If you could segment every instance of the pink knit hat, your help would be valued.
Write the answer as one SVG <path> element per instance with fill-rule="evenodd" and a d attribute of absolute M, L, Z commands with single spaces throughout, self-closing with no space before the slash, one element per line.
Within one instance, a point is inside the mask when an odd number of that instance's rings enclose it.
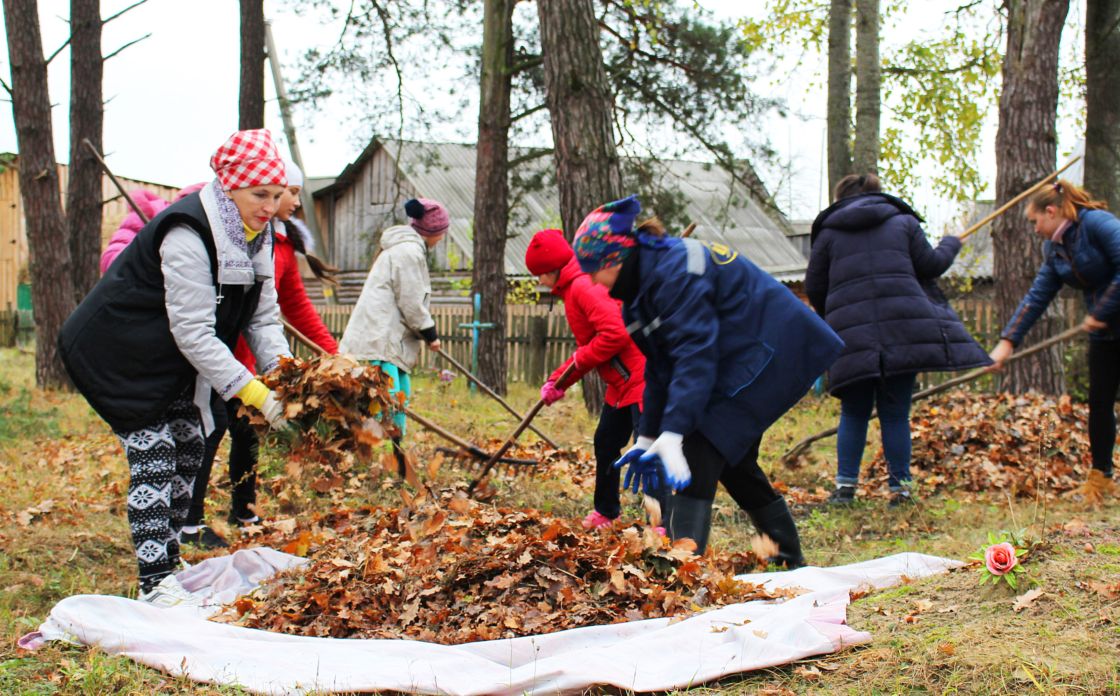
<path fill-rule="evenodd" d="M 223 145 L 219 147 L 211 158 L 210 165 L 217 175 L 222 187 L 227 190 L 235 190 L 265 185 L 287 186 L 286 165 L 282 159 L 269 131 L 265 129 L 237 131 Z"/>
<path fill-rule="evenodd" d="M 450 221 L 448 212 L 443 205 L 433 200 L 421 198 L 408 200 L 404 205 L 405 212 L 410 219 L 410 225 L 422 236 L 434 237 L 444 234 L 449 227 Z"/>

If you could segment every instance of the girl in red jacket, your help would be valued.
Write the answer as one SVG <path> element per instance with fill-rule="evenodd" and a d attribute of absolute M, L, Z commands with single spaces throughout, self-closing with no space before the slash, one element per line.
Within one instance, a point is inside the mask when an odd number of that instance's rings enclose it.
<path fill-rule="evenodd" d="M 297 262 L 296 251 L 306 256 L 312 271 L 317 277 L 331 282 L 330 273 L 335 270 L 308 253 L 312 246 L 310 236 L 303 223 L 292 216 L 300 206 L 299 194 L 303 183 L 303 174 L 294 163 L 285 160 L 288 186 L 280 201 L 275 221 L 274 276 L 280 310 L 286 320 L 302 333 L 331 354 L 338 353 L 338 345 L 307 296 Z M 230 440 L 229 473 L 232 486 L 229 524 L 240 526 L 260 521 L 255 512 L 256 488 L 255 468 L 258 458 L 258 437 L 246 418 L 239 418 L 240 399 L 232 399 L 225 404 Z M 226 427 L 224 422 L 207 440 L 207 455 L 202 469 L 196 477 L 191 507 L 181 535 L 181 542 L 196 544 L 204 548 L 219 548 L 228 546 L 228 542 L 204 524 L 204 499 L 214 458 Z M 237 341 L 234 356 L 255 373 L 256 362 L 243 336 Z"/>
<path fill-rule="evenodd" d="M 562 398 L 567 388 L 593 369 L 597 369 L 607 386 L 604 405 L 594 437 L 594 451 L 596 459 L 596 479 L 593 510 L 583 519 L 583 526 L 588 529 L 609 526 L 620 515 L 619 472 L 613 465 L 637 428 L 644 385 L 645 359 L 631 339 L 623 323 L 620 303 L 609 296 L 605 288 L 592 283 L 589 277 L 581 271 L 570 246 L 559 230 L 547 229 L 535 234 L 526 251 L 526 264 L 529 271 L 563 301 L 567 320 L 579 347 L 573 356 L 556 370 L 541 388 L 541 397 L 547 406 Z M 573 360 L 576 366 L 571 376 L 562 384 L 557 381 Z"/>

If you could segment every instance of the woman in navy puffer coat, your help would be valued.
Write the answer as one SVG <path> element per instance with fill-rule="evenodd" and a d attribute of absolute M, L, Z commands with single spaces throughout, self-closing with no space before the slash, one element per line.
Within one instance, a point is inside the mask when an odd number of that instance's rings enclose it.
<path fill-rule="evenodd" d="M 962 244 L 956 236 L 945 236 L 936 248 L 930 246 L 920 225 L 922 219 L 902 200 L 880 192 L 879 179 L 873 175 L 850 175 L 838 182 L 834 204 L 819 215 L 812 226 L 812 250 L 804 287 L 812 305 L 845 342 L 845 350 L 829 370 L 830 392 L 842 400 L 837 449 L 838 466 L 837 487 L 830 500 L 841 504 L 853 501 L 872 407 L 877 404 L 885 456 L 888 464 L 892 506 L 909 500 L 910 460 L 911 452 L 909 422 L 911 395 L 917 372 L 959 370 L 990 364 L 988 356 L 969 334 L 938 289 L 934 281 L 950 267 Z"/>
<path fill-rule="evenodd" d="M 991 354 L 998 370 L 1065 284 L 1082 291 L 1087 311 L 1081 327 L 1090 334 L 1088 355 L 1089 369 L 1089 436 L 1093 467 L 1078 494 L 1091 501 L 1117 496 L 1118 488 L 1113 478 L 1113 454 L 1116 438 L 1115 400 L 1120 382 L 1120 219 L 1105 210 L 1103 202 L 1092 200 L 1087 192 L 1064 179 L 1033 194 L 1026 208 L 1027 219 L 1044 242 L 1042 265 L 1030 289 L 1001 333 L 1001 339 Z"/>

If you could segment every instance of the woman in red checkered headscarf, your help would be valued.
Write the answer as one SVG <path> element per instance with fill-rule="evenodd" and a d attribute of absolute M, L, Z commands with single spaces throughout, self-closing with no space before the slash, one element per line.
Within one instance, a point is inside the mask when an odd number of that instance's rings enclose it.
<path fill-rule="evenodd" d="M 190 504 L 194 477 L 202 464 L 205 438 L 215 427 L 209 399 L 212 389 L 225 401 L 235 397 L 261 411 L 274 427 L 283 427 L 282 408 L 270 390 L 233 356 L 232 347 L 243 333 L 264 372 L 289 353 L 280 325 L 274 281 L 270 224 L 286 186 L 285 165 L 267 129 L 235 132 L 209 160 L 217 177 L 197 192 L 178 200 L 145 225 L 65 323 L 58 339 L 62 358 L 73 383 L 121 439 L 129 464 L 128 516 L 139 568 L 140 599 L 164 606 L 199 602 L 172 575 L 179 565 L 179 535 Z"/>

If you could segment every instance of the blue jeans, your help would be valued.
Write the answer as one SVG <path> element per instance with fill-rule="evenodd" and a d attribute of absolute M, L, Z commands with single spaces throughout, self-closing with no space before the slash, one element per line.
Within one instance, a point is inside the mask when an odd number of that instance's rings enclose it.
<path fill-rule="evenodd" d="M 843 389 L 839 395 L 841 402 L 841 416 L 838 429 L 837 446 L 838 471 L 836 481 L 838 485 L 857 485 L 872 407 L 877 405 L 884 453 L 888 466 L 888 483 L 892 492 L 901 490 L 904 482 L 911 480 L 910 469 L 911 446 L 909 421 L 912 391 L 917 374 L 905 374 L 882 379 L 871 379 L 859 382 Z"/>

